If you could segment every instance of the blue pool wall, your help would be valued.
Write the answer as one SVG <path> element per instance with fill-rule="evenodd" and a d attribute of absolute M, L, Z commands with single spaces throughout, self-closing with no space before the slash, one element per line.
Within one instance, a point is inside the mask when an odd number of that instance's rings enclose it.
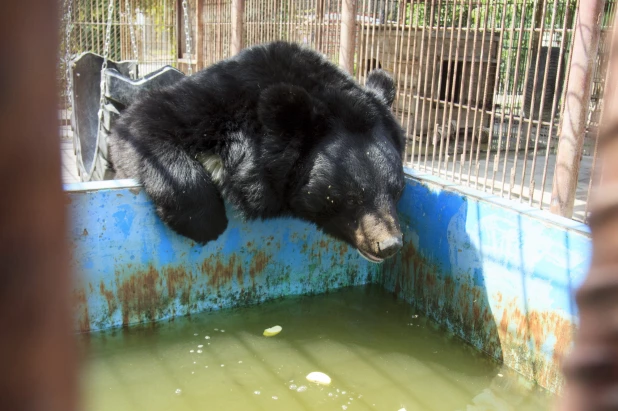
<path fill-rule="evenodd" d="M 72 246 L 71 264 L 76 275 L 76 286 L 73 293 L 77 330 L 84 332 L 172 318 L 176 316 L 258 303 L 279 297 L 291 295 L 321 293 L 347 286 L 361 285 L 374 282 L 380 267 L 359 258 L 356 251 L 316 230 L 312 225 L 293 219 L 279 219 L 266 222 L 243 222 L 228 208 L 229 227 L 217 241 L 201 246 L 167 228 L 156 215 L 153 205 L 143 190 L 132 181 L 118 181 L 73 184 L 66 187 L 71 225 L 69 233 Z"/>
<path fill-rule="evenodd" d="M 561 387 L 560 360 L 570 346 L 577 317 L 573 291 L 582 283 L 589 267 L 591 252 L 591 241 L 588 227 L 582 223 L 556 216 L 545 211 L 476 190 L 463 188 L 435 177 L 408 170 L 408 186 L 399 205 L 399 212 L 405 240 L 404 250 L 395 258 L 385 263 L 378 281 L 386 288 L 465 340 L 546 388 L 558 393 Z"/>
<path fill-rule="evenodd" d="M 583 280 L 589 265 L 591 246 L 589 231 L 585 225 L 492 195 L 459 186 L 407 169 L 407 188 L 398 206 L 404 236 L 404 250 L 394 258 L 380 265 L 368 263 L 352 248 L 323 234 L 312 225 L 295 219 L 245 222 L 229 209 L 230 224 L 226 232 L 216 241 L 202 247 L 172 232 L 157 217 L 152 204 L 142 189 L 130 179 L 65 185 L 70 220 L 71 264 L 76 275 L 73 293 L 76 331 L 86 332 L 161 320 L 212 310 L 255 304 L 283 296 L 324 293 L 344 287 L 373 283 L 381 285 L 466 341 L 550 390 L 559 392 L 562 382 L 559 370 L 560 358 L 569 347 L 577 315 L 572 292 Z"/>

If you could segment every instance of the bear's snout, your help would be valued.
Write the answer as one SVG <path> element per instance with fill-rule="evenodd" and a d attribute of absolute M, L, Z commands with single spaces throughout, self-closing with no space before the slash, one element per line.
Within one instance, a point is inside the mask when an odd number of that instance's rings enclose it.
<path fill-rule="evenodd" d="M 400 236 L 393 236 L 385 240 L 378 242 L 378 256 L 383 259 L 389 258 L 398 252 L 402 248 L 403 244 L 402 237 Z"/>
<path fill-rule="evenodd" d="M 393 256 L 403 248 L 403 241 L 399 223 L 396 214 L 389 213 L 381 214 L 376 214 L 372 213 L 364 215 L 358 222 L 354 235 L 354 242 L 360 254 L 369 261 L 376 263 Z"/>

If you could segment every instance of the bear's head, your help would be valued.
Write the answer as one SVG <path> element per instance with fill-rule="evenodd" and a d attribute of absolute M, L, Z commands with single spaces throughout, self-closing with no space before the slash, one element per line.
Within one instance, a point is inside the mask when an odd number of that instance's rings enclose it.
<path fill-rule="evenodd" d="M 395 87 L 392 78 L 383 70 L 375 70 L 369 74 L 365 88 L 357 86 L 344 88 L 331 87 L 310 93 L 299 87 L 283 84 L 271 87 L 262 94 L 259 109 L 260 120 L 269 130 L 269 136 L 276 136 L 271 143 L 264 144 L 273 155 L 273 162 L 281 173 L 294 176 L 285 180 L 295 183 L 286 189 L 290 214 L 314 223 L 326 233 L 355 247 L 363 257 L 373 262 L 379 262 L 394 255 L 402 246 L 402 235 L 396 209 L 405 185 L 402 159 L 404 150 L 403 132 L 390 109 L 395 96 Z M 274 160 L 276 152 L 286 152 L 285 161 L 279 156 Z"/>

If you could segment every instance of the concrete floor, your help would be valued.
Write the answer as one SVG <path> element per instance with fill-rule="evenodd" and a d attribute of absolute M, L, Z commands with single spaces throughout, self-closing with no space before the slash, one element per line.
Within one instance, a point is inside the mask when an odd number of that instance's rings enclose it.
<path fill-rule="evenodd" d="M 61 143 L 62 167 L 62 179 L 64 184 L 78 182 L 80 181 L 77 171 L 75 154 L 74 153 L 73 144 L 71 140 L 62 140 Z"/>

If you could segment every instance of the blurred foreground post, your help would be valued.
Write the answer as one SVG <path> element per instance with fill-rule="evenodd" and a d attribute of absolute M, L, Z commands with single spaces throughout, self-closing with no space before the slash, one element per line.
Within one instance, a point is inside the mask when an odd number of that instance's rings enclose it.
<path fill-rule="evenodd" d="M 57 99 L 56 69 L 58 42 L 58 2 L 45 0 L 4 0 L 0 4 L 0 250 L 0 409 L 15 411 L 28 410 L 71 411 L 75 409 L 75 353 L 71 331 L 69 290 L 70 281 L 66 238 L 64 198 L 62 194 Z"/>
<path fill-rule="evenodd" d="M 591 198 L 591 214 L 589 222 L 592 234 L 593 252 L 590 270 L 576 297 L 579 310 L 580 325 L 575 338 L 574 350 L 564 361 L 564 370 L 567 381 L 564 400 L 558 411 L 593 411 L 618 410 L 618 92 L 618 21 L 618 13 L 614 21 L 614 28 L 608 72 L 608 80 L 605 90 L 603 116 L 599 147 L 602 163 L 601 181 Z"/>

